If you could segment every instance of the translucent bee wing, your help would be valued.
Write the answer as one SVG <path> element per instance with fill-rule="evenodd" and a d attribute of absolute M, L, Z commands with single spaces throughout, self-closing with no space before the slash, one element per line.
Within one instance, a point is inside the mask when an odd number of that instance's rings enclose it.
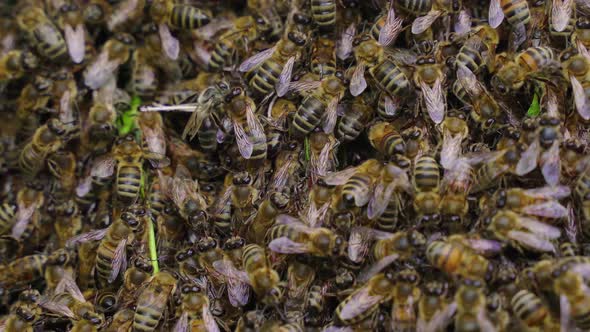
<path fill-rule="evenodd" d="M 574 0 L 552 0 L 551 16 L 551 20 L 552 26 L 555 31 L 560 32 L 564 30 L 567 26 L 569 22 L 572 13 Z"/>
<path fill-rule="evenodd" d="M 333 151 L 335 144 L 330 143 L 325 145 L 320 152 L 319 156 L 316 158 L 312 158 L 316 161 L 312 164 L 312 169 L 317 176 L 321 177 L 325 176 L 330 164 L 330 156 Z"/>
<path fill-rule="evenodd" d="M 170 60 L 177 60 L 180 50 L 180 46 L 179 42 L 171 33 L 167 24 L 161 22 L 158 26 L 158 31 L 164 52 Z"/>
<path fill-rule="evenodd" d="M 560 298 L 560 321 L 561 331 L 568 331 L 571 326 L 570 327 L 571 308 L 570 303 L 566 295 L 561 295 Z"/>
<path fill-rule="evenodd" d="M 439 77 L 434 83 L 432 88 L 428 86 L 428 85 L 421 81 L 420 86 L 423 93 L 424 99 L 426 105 L 427 111 L 431 119 L 435 124 L 439 124 L 443 121 L 445 114 L 446 107 L 446 103 L 444 98 L 442 86 L 442 81 Z"/>
<path fill-rule="evenodd" d="M 84 78 L 84 84 L 90 88 L 95 90 L 101 87 L 111 78 L 112 78 L 115 71 L 118 67 L 120 63 L 116 60 L 110 61 L 108 51 L 103 50 L 97 57 L 86 69 L 83 74 Z"/>
<path fill-rule="evenodd" d="M 513 240 L 519 243 L 527 248 L 537 251 L 544 252 L 555 252 L 555 248 L 553 244 L 549 241 L 541 238 L 533 234 L 527 232 L 517 231 L 508 231 L 508 237 Z"/>
<path fill-rule="evenodd" d="M 354 23 L 351 23 L 347 28 L 341 35 L 340 39 L 338 41 L 336 49 L 336 54 L 339 60 L 345 60 L 350 57 L 353 47 L 353 41 L 356 34 L 356 27 Z"/>
<path fill-rule="evenodd" d="M 324 133 L 332 133 L 335 127 L 337 120 L 337 110 L 339 99 L 337 96 L 336 98 L 332 98 L 326 109 L 324 116 L 322 130 L 323 128 Z"/>
<path fill-rule="evenodd" d="M 345 302 L 341 302 L 341 304 L 344 304 L 337 313 L 341 321 L 342 320 L 349 320 L 359 316 L 371 309 L 375 306 L 378 305 L 383 298 L 383 296 L 374 296 L 369 294 L 369 286 L 365 286 L 350 295 Z"/>
<path fill-rule="evenodd" d="M 570 201 L 567 207 L 568 212 L 568 216 L 567 221 L 565 227 L 565 232 L 568 239 L 571 243 L 577 243 L 578 221 L 577 223 L 575 212 L 573 206 Z"/>
<path fill-rule="evenodd" d="M 228 260 L 224 259 L 225 260 L 220 260 L 213 262 L 212 267 L 219 273 L 225 277 L 229 279 L 236 279 L 244 283 L 250 284 L 250 281 L 246 272 L 239 270 Z"/>
<path fill-rule="evenodd" d="M 314 90 L 320 88 L 322 81 L 320 80 L 316 80 L 314 81 L 298 81 L 290 82 L 289 85 L 289 91 L 297 93 L 313 91 Z"/>
<path fill-rule="evenodd" d="M 420 34 L 429 29 L 434 22 L 444 13 L 439 10 L 431 10 L 425 16 L 418 17 L 414 20 L 412 24 L 411 31 L 414 34 Z"/>
<path fill-rule="evenodd" d="M 448 130 L 443 130 L 443 138 L 440 159 L 441 164 L 445 170 L 448 170 L 454 168 L 461 151 L 461 144 L 463 140 L 464 136 L 459 134 L 455 135 L 451 134 Z"/>
<path fill-rule="evenodd" d="M 113 175 L 115 166 L 117 161 L 112 156 L 106 155 L 108 156 L 101 157 L 94 162 L 90 172 L 91 176 L 99 178 L 105 178 L 109 177 Z"/>
<path fill-rule="evenodd" d="M 547 184 L 551 186 L 555 186 L 559 184 L 560 177 L 561 171 L 561 160 L 559 152 L 559 142 L 554 142 L 552 146 L 548 150 L 540 154 L 541 171 Z"/>
<path fill-rule="evenodd" d="M 12 229 L 12 235 L 15 239 L 19 240 L 22 235 L 26 229 L 34 213 L 38 208 L 37 204 L 32 204 L 28 206 L 24 206 L 19 204 L 16 216 L 16 221 Z"/>
<path fill-rule="evenodd" d="M 209 100 L 203 103 L 199 103 L 194 107 L 194 111 L 189 119 L 186 124 L 182 134 L 183 140 L 187 137 L 193 138 L 197 133 L 202 125 L 203 121 L 210 116 L 213 103 L 211 100 Z"/>
<path fill-rule="evenodd" d="M 305 218 L 310 228 L 320 227 L 323 223 L 326 214 L 329 208 L 329 202 L 324 204 L 318 209 L 315 204 L 316 203 L 311 202 L 310 204 Z"/>
<path fill-rule="evenodd" d="M 372 228 L 361 226 L 359 227 L 353 227 L 353 230 L 357 232 L 364 232 L 367 237 L 371 239 L 375 239 L 380 240 L 392 238 L 391 237 L 395 234 L 387 232 L 378 230 Z"/>
<path fill-rule="evenodd" d="M 585 57 L 589 57 L 590 55 L 590 54 L 586 47 L 582 41 L 578 39 L 576 42 L 576 47 L 579 53 L 585 56 Z"/>
<path fill-rule="evenodd" d="M 504 13 L 501 7 L 501 5 L 500 0 L 491 0 L 490 3 L 488 14 L 488 22 L 491 27 L 495 29 L 496 28 L 501 24 L 504 19 Z"/>
<path fill-rule="evenodd" d="M 272 56 L 276 49 L 276 45 L 275 47 L 270 48 L 263 51 L 252 56 L 241 63 L 238 69 L 239 72 L 247 72 L 254 68 Z"/>
<path fill-rule="evenodd" d="M 74 118 L 72 107 L 72 95 L 70 90 L 65 90 L 60 99 L 59 119 L 62 123 L 67 124 L 73 123 L 75 119 Z"/>
<path fill-rule="evenodd" d="M 374 276 L 380 272 L 385 268 L 390 265 L 398 259 L 399 255 L 397 254 L 393 254 L 383 258 L 359 273 L 359 275 L 357 279 L 359 282 L 363 282 L 367 281 Z"/>
<path fill-rule="evenodd" d="M 486 314 L 486 310 L 482 307 L 478 312 L 476 318 L 479 325 L 480 329 L 481 332 L 496 332 L 497 330 L 493 323 L 489 319 Z"/>
<path fill-rule="evenodd" d="M 202 310 L 202 317 L 205 328 L 207 332 L 220 332 L 220 330 L 213 315 L 212 314 L 209 308 L 209 305 L 203 305 Z"/>
<path fill-rule="evenodd" d="M 538 188 L 528 189 L 524 191 L 525 195 L 536 198 L 540 198 L 562 199 L 570 196 L 571 190 L 569 186 L 563 185 L 559 185 L 557 186 L 547 186 Z"/>
<path fill-rule="evenodd" d="M 55 291 L 56 295 L 62 292 L 67 292 L 71 294 L 75 299 L 81 302 L 86 302 L 86 300 L 74 279 L 71 274 L 65 273 L 56 287 Z"/>
<path fill-rule="evenodd" d="M 458 17 L 454 25 L 454 31 L 460 36 L 466 35 L 470 30 L 471 28 L 471 17 L 467 11 L 462 9 L 459 13 Z"/>
<path fill-rule="evenodd" d="M 182 314 L 174 326 L 173 331 L 174 332 L 188 332 L 189 328 L 188 323 L 189 323 L 188 316 L 188 312 L 183 310 Z"/>
<path fill-rule="evenodd" d="M 396 188 L 396 183 L 392 182 L 387 184 L 380 181 L 376 186 L 369 202 L 367 209 L 367 217 L 372 220 L 382 215 L 386 209 Z"/>
<path fill-rule="evenodd" d="M 227 283 L 228 281 L 228 296 L 230 303 L 233 307 L 241 307 L 245 306 L 248 302 L 249 298 L 249 288 L 248 283 L 242 281 L 237 279 L 228 278 Z"/>
<path fill-rule="evenodd" d="M 567 209 L 562 205 L 558 202 L 554 201 L 549 201 L 540 203 L 526 206 L 521 211 L 526 214 L 540 217 L 551 218 L 555 218 L 557 219 L 566 217 L 568 213 Z"/>
<path fill-rule="evenodd" d="M 365 63 L 361 62 L 357 64 L 354 70 L 351 78 L 350 83 L 349 89 L 351 94 L 356 97 L 362 93 L 367 87 L 367 83 L 365 77 Z"/>
<path fill-rule="evenodd" d="M 83 61 L 85 54 L 85 34 L 83 24 L 78 24 L 74 29 L 70 24 L 65 24 L 64 29 L 64 35 L 66 43 L 68 48 L 68 52 L 71 58 L 74 63 L 80 63 Z"/>
<path fill-rule="evenodd" d="M 273 251 L 278 253 L 285 254 L 301 254 L 306 253 L 310 250 L 306 244 L 296 242 L 292 240 L 287 237 L 280 237 L 273 240 L 268 244 L 268 248 Z"/>
<path fill-rule="evenodd" d="M 63 304 L 55 302 L 51 300 L 42 300 L 39 304 L 41 307 L 48 311 L 61 316 L 66 317 L 70 319 L 76 319 L 75 315 L 70 308 Z"/>
<path fill-rule="evenodd" d="M 111 272 L 108 279 L 108 283 L 113 283 L 116 279 L 120 271 L 125 271 L 127 266 L 126 248 L 127 240 L 123 238 L 118 244 L 114 252 L 114 254 L 111 268 Z"/>
<path fill-rule="evenodd" d="M 288 180 L 290 175 L 290 171 L 292 166 L 293 161 L 289 161 L 281 165 L 281 167 L 277 169 L 273 175 L 270 188 L 272 188 L 276 190 L 280 190 L 284 187 Z"/>
<path fill-rule="evenodd" d="M 527 36 L 527 32 L 526 27 L 524 24 L 517 24 L 517 25 L 513 27 L 512 32 L 511 32 L 513 36 L 512 39 L 512 49 L 515 50 L 519 49 L 520 45 L 525 41 L 526 41 Z"/>
<path fill-rule="evenodd" d="M 78 197 L 82 197 L 89 193 L 92 188 L 92 177 L 90 176 L 86 176 L 80 180 L 75 190 Z"/>
<path fill-rule="evenodd" d="M 553 226 L 546 224 L 535 219 L 521 216 L 520 215 L 519 220 L 520 225 L 528 230 L 533 233 L 543 238 L 550 239 L 556 239 L 560 237 L 561 233 L 559 229 Z"/>
<path fill-rule="evenodd" d="M 467 245 L 479 254 L 484 256 L 488 256 L 493 255 L 499 253 L 502 249 L 502 244 L 498 241 L 486 239 L 468 238 L 466 241 Z"/>
<path fill-rule="evenodd" d="M 443 309 L 438 311 L 432 318 L 428 323 L 423 331 L 424 332 L 433 332 L 438 331 L 445 328 L 451 321 L 457 309 L 457 305 L 456 302 L 452 302 Z"/>
<path fill-rule="evenodd" d="M 516 174 L 520 176 L 525 175 L 529 173 L 536 168 L 538 156 L 541 150 L 541 147 L 538 139 L 535 139 L 529 146 L 526 151 L 522 153 L 521 158 L 518 162 L 515 170 Z"/>
<path fill-rule="evenodd" d="M 139 4 L 139 0 L 126 0 L 118 6 L 112 13 L 109 17 L 107 22 L 107 26 L 110 31 L 114 31 L 118 26 L 128 20 L 132 15 L 136 8 Z"/>
<path fill-rule="evenodd" d="M 238 121 L 233 121 L 234 132 L 236 138 L 236 142 L 241 155 L 243 158 L 248 159 L 251 157 L 253 151 L 254 145 L 250 138 L 246 133 L 241 123 L 236 122 Z"/>
<path fill-rule="evenodd" d="M 280 225 L 294 225 L 305 226 L 305 224 L 299 219 L 295 217 L 286 214 L 283 214 L 279 215 L 275 218 L 276 220 L 275 224 Z"/>
<path fill-rule="evenodd" d="M 401 108 L 401 102 L 400 100 L 396 98 L 394 99 L 387 95 L 386 95 L 382 98 L 384 98 L 384 106 L 385 114 L 389 115 L 390 116 L 396 116 Z"/>
<path fill-rule="evenodd" d="M 247 103 L 246 110 L 246 118 L 249 129 L 253 136 L 259 139 L 264 139 L 266 142 L 266 137 L 264 131 L 264 129 L 258 117 L 255 113 L 255 108 L 251 103 Z"/>
<path fill-rule="evenodd" d="M 347 326 L 339 326 L 329 325 L 323 328 L 322 332 L 354 332 L 354 331 L 351 327 Z"/>
<path fill-rule="evenodd" d="M 91 241 L 97 241 L 102 240 L 105 236 L 108 230 L 108 228 L 103 228 L 105 229 L 100 229 L 77 235 L 69 239 L 66 243 L 66 248 L 73 248 L 77 245 L 83 243 Z"/>
<path fill-rule="evenodd" d="M 276 87 L 277 96 L 282 97 L 288 92 L 292 74 L 292 72 L 295 62 L 295 57 L 291 57 L 285 64 L 278 79 Z"/>
<path fill-rule="evenodd" d="M 366 256 L 368 252 L 370 241 L 371 240 L 369 234 L 358 227 L 355 227 L 351 230 L 348 242 L 348 246 L 347 250 L 349 259 L 353 262 L 357 263 L 361 263 Z"/>
<path fill-rule="evenodd" d="M 575 76 L 571 74 L 570 80 L 575 103 L 578 113 L 582 118 L 586 120 L 590 119 L 590 103 L 581 84 Z"/>
<path fill-rule="evenodd" d="M 463 64 L 459 63 L 457 70 L 457 79 L 465 90 L 472 98 L 480 95 L 482 91 L 481 83 L 478 80 L 474 73 L 467 67 Z"/>
<path fill-rule="evenodd" d="M 326 184 L 331 185 L 341 185 L 345 183 L 357 172 L 357 168 L 355 167 L 351 167 L 337 172 L 334 172 L 330 173 L 323 178 Z"/>
<path fill-rule="evenodd" d="M 379 35 L 378 41 L 382 46 L 388 46 L 394 43 L 398 35 L 402 30 L 403 19 L 396 17 L 395 13 L 394 6 L 390 6 L 385 23 L 381 29 Z"/>

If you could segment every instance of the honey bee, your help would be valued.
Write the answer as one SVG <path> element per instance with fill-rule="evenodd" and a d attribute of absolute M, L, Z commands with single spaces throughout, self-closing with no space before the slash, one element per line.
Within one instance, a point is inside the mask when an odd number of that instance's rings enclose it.
<path fill-rule="evenodd" d="M 115 74 L 118 68 L 129 60 L 132 51 L 135 47 L 135 40 L 131 35 L 123 33 L 118 33 L 104 44 L 100 52 L 96 57 L 86 68 L 83 73 L 85 85 L 94 90 L 99 88 L 106 84 Z"/>
<path fill-rule="evenodd" d="M 171 33 L 169 27 L 177 28 L 183 30 L 190 30 L 201 27 L 207 24 L 211 21 L 211 15 L 208 11 L 188 5 L 182 4 L 177 4 L 172 0 L 158 0 L 152 3 L 150 9 L 150 14 L 152 18 L 158 25 L 158 30 L 162 44 L 162 48 L 170 59 L 177 60 L 180 50 L 180 46 L 178 41 Z"/>
<path fill-rule="evenodd" d="M 58 119 L 52 118 L 44 125 L 38 128 L 23 148 L 19 156 L 18 162 L 19 166 L 24 173 L 33 178 L 37 173 L 41 171 L 45 164 L 46 159 L 48 155 L 57 151 L 67 141 L 70 131 L 67 126 L 60 122 Z"/>
<path fill-rule="evenodd" d="M 429 243 L 426 249 L 426 257 L 431 264 L 452 276 L 483 280 L 489 280 L 492 276 L 493 267 L 489 260 L 485 258 L 482 254 L 496 253 L 501 250 L 501 245 L 494 241 L 482 239 L 472 238 L 460 235 L 454 235 L 444 240 L 436 240 Z"/>
<path fill-rule="evenodd" d="M 369 142 L 377 151 L 387 157 L 391 157 L 397 154 L 404 154 L 406 151 L 406 145 L 400 133 L 395 128 L 393 125 L 387 122 L 377 122 L 371 126 L 368 131 Z"/>
<path fill-rule="evenodd" d="M 340 143 L 333 137 L 335 136 L 321 132 L 315 132 L 310 135 L 309 140 L 309 148 L 310 152 L 309 169 L 311 177 L 311 182 L 315 184 L 318 180 L 320 178 L 327 175 L 329 171 L 333 171 L 337 165 L 337 161 L 335 157 L 337 148 Z"/>
<path fill-rule="evenodd" d="M 420 57 L 416 62 L 416 68 L 413 79 L 416 86 L 421 90 L 427 111 L 430 117 L 436 124 L 440 124 L 444 118 L 446 109 L 446 102 L 444 97 L 442 84 L 444 83 L 445 77 L 441 64 L 437 64 L 433 56 L 426 56 L 424 57 Z"/>
<path fill-rule="evenodd" d="M 135 50 L 131 58 L 131 62 L 132 66 L 131 75 L 130 89 L 132 93 L 146 99 L 153 98 L 156 93 L 159 84 L 156 69 L 148 60 L 148 56 L 147 51 L 141 47 Z"/>
<path fill-rule="evenodd" d="M 574 30 L 571 35 L 570 39 L 573 45 L 577 47 L 580 53 L 584 54 L 590 46 L 590 41 L 588 37 L 588 33 L 590 26 L 587 18 L 583 17 L 579 17 L 576 21 L 574 26 Z"/>
<path fill-rule="evenodd" d="M 443 331 L 439 324 L 436 328 L 427 329 L 434 323 L 440 322 L 434 320 L 435 318 L 445 322 L 448 318 L 443 317 L 442 313 L 445 313 L 448 306 L 449 306 L 449 302 L 446 298 L 448 290 L 448 283 L 437 281 L 432 281 L 425 284 L 418 305 L 418 318 L 416 327 L 417 331 Z"/>
<path fill-rule="evenodd" d="M 68 151 L 59 150 L 47 157 L 47 165 L 51 174 L 55 177 L 57 190 L 53 190 L 53 199 L 57 202 L 63 202 L 69 199 L 75 190 L 76 184 L 76 157 L 73 153 Z"/>
<path fill-rule="evenodd" d="M 586 87 L 588 84 L 588 71 L 590 68 L 590 62 L 588 54 L 579 52 L 579 51 L 573 48 L 571 49 L 567 49 L 560 54 L 560 58 L 563 76 L 570 81 L 577 111 L 580 116 L 585 120 L 590 119 L 590 109 L 588 105 Z"/>
<path fill-rule="evenodd" d="M 58 60 L 64 57 L 68 51 L 68 47 L 63 36 L 55 24 L 50 19 L 42 8 L 37 5 L 30 5 L 22 8 L 16 15 L 16 22 L 21 30 L 24 31 L 31 44 L 35 47 L 38 53 L 42 56 L 50 60 Z"/>
<path fill-rule="evenodd" d="M 117 311 L 114 315 L 108 327 L 105 328 L 105 331 L 112 332 L 120 332 L 127 331 L 132 327 L 133 321 L 134 311 L 129 308 L 125 308 Z"/>
<path fill-rule="evenodd" d="M 53 313 L 75 321 L 86 320 L 91 324 L 99 328 L 104 324 L 105 318 L 103 314 L 97 312 L 93 304 L 87 301 L 86 300 L 75 282 L 70 279 L 61 279 L 64 280 L 71 280 L 64 287 L 64 291 L 57 293 L 49 298 L 48 300 L 41 303 L 41 306 L 45 309 Z"/>
<path fill-rule="evenodd" d="M 561 161 L 559 153 L 559 148 L 561 139 L 560 128 L 560 119 L 547 115 L 539 119 L 538 126 L 535 132 L 536 137 L 529 145 L 526 150 L 522 153 L 521 158 L 517 164 L 515 171 L 517 175 L 523 175 L 527 174 L 537 166 L 537 160 L 541 165 L 541 171 L 546 181 L 550 186 L 554 186 L 559 183 L 561 171 Z"/>
<path fill-rule="evenodd" d="M 587 304 L 590 299 L 588 290 L 582 274 L 574 270 L 567 270 L 557 273 L 557 278 L 554 282 L 554 290 L 560 297 L 560 308 L 562 320 L 561 323 L 565 325 L 569 325 L 569 319 L 571 319 L 575 326 L 581 329 L 587 329 L 589 325 L 587 318 L 588 313 Z"/>
<path fill-rule="evenodd" d="M 210 310 L 210 305 L 209 298 L 198 285 L 185 284 L 180 287 L 180 299 L 181 303 L 179 309 L 181 313 L 177 323 L 174 328 L 175 331 L 189 331 L 201 329 L 207 331 L 220 331 L 215 319 Z"/>
<path fill-rule="evenodd" d="M 510 210 L 500 210 L 491 218 L 488 230 L 499 240 L 508 242 L 513 246 L 518 249 L 522 248 L 534 251 L 543 252 L 556 252 L 556 248 L 551 241 L 557 239 L 561 234 L 560 230 L 554 226 L 548 225 L 531 217 L 526 217 Z"/>
<path fill-rule="evenodd" d="M 478 280 L 473 280 L 465 279 L 460 285 L 455 295 L 455 301 L 457 308 L 455 318 L 455 327 L 457 331 L 469 331 L 474 325 L 479 327 L 480 330 L 496 329 L 488 317 L 489 315 L 486 309 L 486 297 L 484 291 L 484 285 L 482 281 Z"/>
<path fill-rule="evenodd" d="M 476 178 L 472 187 L 470 193 L 477 193 L 489 188 L 499 183 L 499 181 L 506 175 L 514 172 L 519 159 L 519 150 L 513 146 L 504 149 L 500 149 L 495 153 L 485 158 L 484 157 L 484 162 L 479 168 L 476 173 Z"/>
<path fill-rule="evenodd" d="M 85 59 L 87 34 L 84 23 L 81 8 L 76 4 L 72 2 L 64 2 L 58 9 L 59 13 L 57 19 L 57 24 L 63 31 L 69 55 L 72 61 L 77 64 L 81 63 Z"/>
<path fill-rule="evenodd" d="M 321 257 L 339 256 L 343 254 L 346 247 L 346 241 L 341 237 L 328 228 L 316 227 L 313 225 L 306 225 L 298 219 L 285 215 L 281 215 L 277 217 L 275 225 L 268 230 L 266 237 L 269 242 L 268 246 L 272 251 L 284 254 L 303 254 L 305 253 Z"/>
<path fill-rule="evenodd" d="M 332 75 L 336 73 L 336 45 L 334 41 L 330 39 L 326 38 L 317 38 L 314 42 L 312 47 L 311 64 L 311 69 L 312 73 L 316 75 L 321 79 L 328 76 Z"/>
<path fill-rule="evenodd" d="M 220 260 L 212 264 L 215 270 L 226 277 L 228 281 L 233 278 L 244 284 L 251 285 L 255 293 L 261 297 L 263 303 L 270 305 L 276 305 L 282 301 L 283 293 L 279 285 L 280 277 L 276 270 L 272 268 L 264 249 L 258 245 L 254 244 L 248 244 L 243 248 L 242 263 L 245 271 L 239 270 L 232 265 L 229 260 Z M 232 296 L 239 294 L 245 297 L 234 299 L 235 303 L 248 303 L 247 292 L 233 293 L 232 291 Z"/>
<path fill-rule="evenodd" d="M 17 50 L 12 50 L 0 57 L 0 81 L 3 81 L 21 78 L 26 74 L 36 69 L 39 65 L 39 59 L 31 51 Z"/>
<path fill-rule="evenodd" d="M 177 279 L 171 273 L 164 271 L 160 271 L 152 276 L 149 280 L 146 286 L 137 297 L 137 304 L 133 320 L 133 329 L 145 331 L 154 331 L 166 309 L 169 301 L 176 290 Z"/>
<path fill-rule="evenodd" d="M 505 17 L 508 22 L 513 27 L 526 25 L 530 20 L 530 10 L 527 1 L 521 0 L 492 0 L 490 3 L 488 20 L 491 27 L 495 29 L 500 25 Z"/>
<path fill-rule="evenodd" d="M 454 26 L 455 32 L 460 35 L 464 34 L 469 31 L 471 24 L 471 18 L 466 10 L 461 10 L 462 5 L 461 1 L 443 1 L 435 0 L 430 2 L 432 3 L 430 10 L 423 16 L 418 17 L 413 21 L 411 30 L 413 34 L 419 34 L 429 29 L 436 20 L 442 16 L 454 13 L 458 13 L 458 16 Z"/>
<path fill-rule="evenodd" d="M 548 308 L 538 296 L 529 290 L 521 290 L 513 296 L 511 300 L 511 307 L 521 323 L 530 328 L 548 328 L 553 324 L 555 324 Z"/>
<path fill-rule="evenodd" d="M 70 282 L 75 283 L 74 272 L 74 262 L 75 264 L 73 253 L 63 249 L 59 249 L 49 255 L 45 264 L 45 279 L 48 289 L 51 292 L 59 293 L 58 286 L 63 287 L 60 283 L 65 282 Z M 68 281 L 64 281 L 63 278 L 68 278 Z"/>
<path fill-rule="evenodd" d="M 494 90 L 504 95 L 522 88 L 529 79 L 535 80 L 544 76 L 551 76 L 554 69 L 559 68 L 559 64 L 555 60 L 554 51 L 550 48 L 543 46 L 531 47 L 526 49 L 516 55 L 513 60 L 507 59 L 505 54 L 496 55 L 496 61 L 498 68 L 492 78 L 491 83 Z"/>
<path fill-rule="evenodd" d="M 565 186 L 558 186 L 554 187 L 544 187 L 532 189 L 512 188 L 505 190 L 499 190 L 496 194 L 496 207 L 509 209 L 514 212 L 542 218 L 551 218 L 556 219 L 565 218 L 568 214 L 567 208 L 560 204 L 557 200 L 568 197 L 570 193 L 569 187 Z"/>
<path fill-rule="evenodd" d="M 421 219 L 436 221 L 441 217 L 438 213 L 441 196 L 439 195 L 440 185 L 440 168 L 438 162 L 430 156 L 425 155 L 417 158 L 415 162 L 412 182 L 416 192 L 413 203 L 415 211 L 419 213 Z"/>
<path fill-rule="evenodd" d="M 94 93 L 93 103 L 91 107 L 83 130 L 82 139 L 83 144 L 92 150 L 99 153 L 107 151 L 114 140 L 116 135 L 116 130 L 115 123 L 117 116 L 116 110 L 113 104 L 116 85 L 115 81 L 113 79 Z"/>
<path fill-rule="evenodd" d="M 261 95 L 269 95 L 275 88 L 278 97 L 282 97 L 287 93 L 294 64 L 301 54 L 301 48 L 306 44 L 306 38 L 304 34 L 296 31 L 291 31 L 274 46 L 249 58 L 241 63 L 238 70 L 241 72 L 247 72 L 246 78 L 249 78 L 249 85 L 252 90 Z"/>
<path fill-rule="evenodd" d="M 45 201 L 43 192 L 33 187 L 24 187 L 18 191 L 16 199 L 17 210 L 12 227 L 11 235 L 17 240 L 24 236 L 26 237 L 27 233 L 31 226 L 36 227 L 38 221 L 40 217 L 40 212 L 39 210 L 43 205 Z"/>
<path fill-rule="evenodd" d="M 391 324 L 402 331 L 412 331 L 416 330 L 417 324 L 417 314 L 415 310 L 415 304 L 419 302 L 422 295 L 420 290 L 417 286 L 420 281 L 420 277 L 416 271 L 412 269 L 404 269 L 397 274 L 396 279 L 397 281 L 393 290 L 392 320 Z"/>
<path fill-rule="evenodd" d="M 350 106 L 346 108 L 338 123 L 336 133 L 335 131 L 336 137 L 341 141 L 346 142 L 356 140 L 364 130 L 373 115 L 373 108 L 367 96 L 354 98 Z"/>
<path fill-rule="evenodd" d="M 305 96 L 297 110 L 294 117 L 290 128 L 293 135 L 301 136 L 305 136 L 311 132 L 322 123 L 322 128 L 325 133 L 332 133 L 336 125 L 338 104 L 345 92 L 345 84 L 342 72 L 338 71 L 332 75 L 327 77 L 320 81 L 299 81 L 294 83 L 289 86 L 289 90 L 300 91 L 314 91 L 306 96 Z"/>
<path fill-rule="evenodd" d="M 137 143 L 132 135 L 128 135 L 117 140 L 111 154 L 104 156 L 92 170 L 91 175 L 101 178 L 105 178 L 109 177 L 116 172 L 116 190 L 118 202 L 122 204 L 130 203 L 134 203 L 138 200 L 143 180 L 145 180 L 146 175 L 143 167 L 143 163 L 146 159 L 157 168 L 167 166 L 169 160 L 161 154 L 146 151 Z"/>
<path fill-rule="evenodd" d="M 149 261 L 140 256 L 136 256 L 131 259 L 131 266 L 125 270 L 123 278 L 123 284 L 118 294 L 118 302 L 123 306 L 134 301 L 137 290 L 149 280 L 154 268 Z"/>
<path fill-rule="evenodd" d="M 355 40 L 354 55 L 357 65 L 354 70 L 350 82 L 350 91 L 353 96 L 358 96 L 366 89 L 367 85 L 364 75 L 365 67 L 368 67 L 370 75 L 374 78 L 378 86 L 383 92 L 388 93 L 390 97 L 397 96 L 402 96 L 408 93 L 410 82 L 407 76 L 398 66 L 395 62 L 388 58 L 384 48 L 392 44 L 395 40 L 401 31 L 402 25 L 402 19 L 395 16 L 395 10 L 392 5 L 388 11 L 386 21 L 380 31 L 378 40 L 373 39 L 369 36 L 363 36 L 360 41 Z"/>
<path fill-rule="evenodd" d="M 36 254 L 34 255 L 24 256 L 16 259 L 7 264 L 0 265 L 0 271 L 2 271 L 2 277 L 0 278 L 0 282 L 4 285 L 12 285 L 16 286 L 33 282 L 42 278 L 43 279 L 44 267 L 48 257 L 43 254 Z"/>
<path fill-rule="evenodd" d="M 39 304 L 42 295 L 36 290 L 32 289 L 23 291 L 19 296 L 18 301 L 13 304 L 11 308 L 11 312 L 3 323 L 3 327 L 4 331 L 10 332 L 23 331 L 30 332 L 34 331 L 34 326 L 41 320 L 42 308 Z"/>
<path fill-rule="evenodd" d="M 285 209 L 289 206 L 290 198 L 287 194 L 280 192 L 271 192 L 268 196 L 260 205 L 252 223 L 249 227 L 248 237 L 251 242 L 262 245 L 267 232 L 274 223 L 276 217 L 286 210 Z"/>
<path fill-rule="evenodd" d="M 339 321 L 346 325 L 351 325 L 362 321 L 373 314 L 378 309 L 380 304 L 390 301 L 393 296 L 394 287 L 396 282 L 394 275 L 391 273 L 379 273 L 367 281 L 364 285 L 357 289 L 345 299 L 339 303 L 335 311 L 336 316 Z"/>

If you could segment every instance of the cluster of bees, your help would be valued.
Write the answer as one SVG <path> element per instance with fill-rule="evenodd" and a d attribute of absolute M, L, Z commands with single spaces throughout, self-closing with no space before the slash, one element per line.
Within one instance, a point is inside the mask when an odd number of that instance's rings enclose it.
<path fill-rule="evenodd" d="M 200 1 L 162 0 L 7 0 L 0 5 L 0 329 L 4 331 L 461 331 L 589 331 L 590 325 L 590 161 L 586 146 L 590 141 L 590 2 L 586 0 L 296 0 Z"/>

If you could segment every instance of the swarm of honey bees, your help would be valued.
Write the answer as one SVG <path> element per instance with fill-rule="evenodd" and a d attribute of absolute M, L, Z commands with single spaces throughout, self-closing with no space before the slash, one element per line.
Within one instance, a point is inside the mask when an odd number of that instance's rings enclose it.
<path fill-rule="evenodd" d="M 282 331 L 420 331 L 590 331 L 590 88 L 590 0 L 209 0 L 5 0 L 0 7 L 0 331 Z"/>

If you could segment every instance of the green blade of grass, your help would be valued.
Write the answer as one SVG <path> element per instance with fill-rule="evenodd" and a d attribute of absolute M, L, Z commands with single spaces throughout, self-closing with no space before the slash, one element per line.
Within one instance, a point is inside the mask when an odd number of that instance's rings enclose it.
<path fill-rule="evenodd" d="M 304 140 L 305 157 L 306 161 L 309 161 L 310 159 L 310 151 L 309 138 L 306 136 Z"/>
<path fill-rule="evenodd" d="M 539 115 L 540 113 L 540 109 L 539 98 L 537 93 L 535 93 L 533 99 L 533 100 L 527 112 L 527 116 L 530 117 L 535 117 Z"/>
<path fill-rule="evenodd" d="M 149 245 L 150 259 L 152 263 L 153 268 L 153 272 L 154 274 L 158 272 L 159 272 L 159 267 L 158 260 L 156 243 L 154 226 L 152 221 L 149 217 L 148 227 Z"/>
<path fill-rule="evenodd" d="M 120 136 L 126 135 L 136 128 L 136 120 L 138 113 L 139 106 L 141 105 L 141 98 L 137 96 L 133 96 L 131 100 L 130 106 L 129 110 L 123 112 L 120 116 L 118 120 L 118 130 Z"/>

